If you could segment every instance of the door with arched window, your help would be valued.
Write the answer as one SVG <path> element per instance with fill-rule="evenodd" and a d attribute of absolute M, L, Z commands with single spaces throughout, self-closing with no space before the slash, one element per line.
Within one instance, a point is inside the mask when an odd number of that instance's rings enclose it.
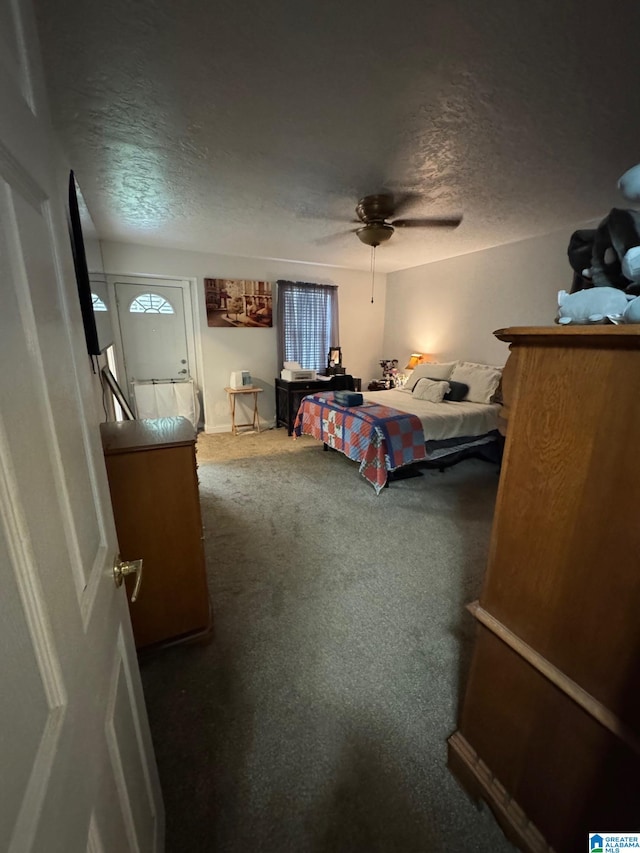
<path fill-rule="evenodd" d="M 130 390 L 132 382 L 142 382 L 150 380 L 184 380 L 192 376 L 189 334 L 192 330 L 189 307 L 184 295 L 189 293 L 179 282 L 151 279 L 138 279 L 137 283 L 117 278 L 114 282 L 121 336 L 126 386 Z"/>

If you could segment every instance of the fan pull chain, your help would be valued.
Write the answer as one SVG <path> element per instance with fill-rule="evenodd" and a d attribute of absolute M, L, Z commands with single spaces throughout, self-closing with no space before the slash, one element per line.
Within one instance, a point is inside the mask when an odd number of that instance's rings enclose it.
<path fill-rule="evenodd" d="M 371 304 L 375 303 L 374 302 L 374 292 L 375 270 L 375 252 L 376 246 L 375 244 L 371 246 Z"/>

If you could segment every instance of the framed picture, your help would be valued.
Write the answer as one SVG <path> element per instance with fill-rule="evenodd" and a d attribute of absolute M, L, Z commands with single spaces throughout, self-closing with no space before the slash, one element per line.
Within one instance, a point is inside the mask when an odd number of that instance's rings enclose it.
<path fill-rule="evenodd" d="M 108 366 L 104 366 L 101 371 L 104 378 L 111 391 L 115 401 L 119 404 L 126 419 L 128 420 L 132 420 L 136 419 L 135 415 L 130 406 L 115 377 Z"/>
<path fill-rule="evenodd" d="M 328 366 L 329 368 L 342 366 L 342 362 L 341 347 L 333 347 L 329 350 L 328 359 Z"/>
<path fill-rule="evenodd" d="M 238 328 L 264 328 L 273 326 L 272 314 L 273 306 L 271 282 L 248 280 L 232 280 L 212 278 L 204 278 L 207 318 L 208 326 Z"/>

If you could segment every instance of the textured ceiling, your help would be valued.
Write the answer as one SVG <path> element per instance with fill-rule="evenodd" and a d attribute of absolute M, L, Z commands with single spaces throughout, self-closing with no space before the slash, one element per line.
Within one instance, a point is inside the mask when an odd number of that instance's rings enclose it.
<path fill-rule="evenodd" d="M 371 252 L 349 230 L 358 198 L 385 189 L 419 194 L 402 215 L 419 217 L 463 214 L 463 222 L 457 230 L 400 229 L 377 253 L 378 270 L 396 270 L 555 230 L 603 215 L 614 203 L 624 205 L 615 188 L 620 173 L 640 160 L 640 111 L 638 107 L 640 4 L 635 0 L 527 1 L 404 0 L 393 5 L 379 0 L 182 0 L 35 0 L 54 119 L 102 238 L 236 255 L 289 259 L 367 269 Z"/>

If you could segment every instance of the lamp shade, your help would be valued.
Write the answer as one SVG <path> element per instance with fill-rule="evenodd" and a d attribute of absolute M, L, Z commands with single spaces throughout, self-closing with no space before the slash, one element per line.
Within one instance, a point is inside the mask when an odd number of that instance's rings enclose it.
<path fill-rule="evenodd" d="M 432 360 L 432 356 L 427 354 L 419 353 L 412 353 L 408 362 L 404 369 L 407 370 L 412 370 L 419 364 L 428 361 Z"/>

